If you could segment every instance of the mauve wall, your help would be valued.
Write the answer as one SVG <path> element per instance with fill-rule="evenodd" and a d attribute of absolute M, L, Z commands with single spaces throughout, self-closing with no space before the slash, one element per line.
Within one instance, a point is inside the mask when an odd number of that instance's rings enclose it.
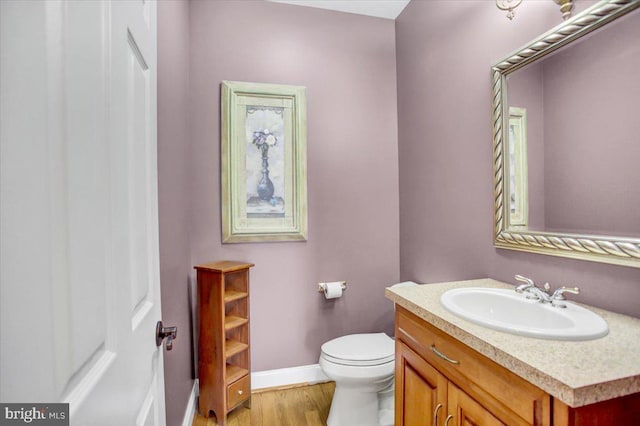
<path fill-rule="evenodd" d="M 158 165 L 159 189 L 160 267 L 163 323 L 178 326 L 178 333 L 172 351 L 165 351 L 164 358 L 167 425 L 177 425 L 181 423 L 193 384 L 192 361 L 192 346 L 189 295 L 189 275 L 191 270 L 189 229 L 191 194 L 189 190 L 190 146 L 188 90 L 189 60 L 189 4 L 185 1 L 162 0 L 158 4 Z"/>
<path fill-rule="evenodd" d="M 392 332 L 393 316 L 392 304 L 384 296 L 384 288 L 399 279 L 398 165 L 394 21 L 263 1 L 190 1 L 190 77 L 192 154 L 190 160 L 192 178 L 189 193 L 191 197 L 190 243 L 193 264 L 222 259 L 251 261 L 256 265 L 251 272 L 251 336 L 252 370 L 257 371 L 317 363 L 321 344 L 334 337 L 349 333 L 379 331 Z M 220 205 L 220 84 L 222 80 L 275 83 L 307 86 L 308 207 L 309 233 L 308 242 L 221 244 Z M 318 281 L 346 280 L 349 288 L 341 299 L 326 301 L 317 291 Z"/>
<path fill-rule="evenodd" d="M 568 50 L 564 50 L 544 61 L 545 137 L 547 146 L 545 154 L 545 174 L 549 182 L 546 193 L 546 222 L 548 228 L 564 230 L 586 229 L 607 235 L 640 235 L 640 87 L 640 10 L 636 10 Z"/>
<path fill-rule="evenodd" d="M 552 285 L 579 285 L 583 293 L 576 299 L 589 304 L 640 317 L 640 269 L 617 266 L 497 249 L 493 247 L 493 217 L 491 87 L 490 67 L 496 62 L 561 21 L 557 6 L 554 2 L 525 1 L 516 11 L 516 18 L 510 22 L 490 1 L 411 1 L 396 22 L 400 188 L 401 278 L 429 282 L 486 277 L 514 283 L 513 275 L 519 273 L 543 283 L 548 280 Z M 578 2 L 576 6 L 583 7 L 588 2 Z"/>

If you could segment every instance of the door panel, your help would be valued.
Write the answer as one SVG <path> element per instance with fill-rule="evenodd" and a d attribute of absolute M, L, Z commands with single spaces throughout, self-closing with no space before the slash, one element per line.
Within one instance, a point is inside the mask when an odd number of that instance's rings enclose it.
<path fill-rule="evenodd" d="M 127 115 L 123 117 L 126 121 L 127 132 L 126 146 L 128 150 L 129 160 L 126 179 L 131 183 L 128 188 L 128 196 L 130 216 L 128 225 L 129 245 L 129 258 L 136 267 L 132 268 L 131 287 L 131 300 L 132 326 L 134 330 L 148 313 L 152 303 L 150 291 L 153 281 L 153 263 L 148 238 L 148 219 L 147 214 L 149 210 L 149 183 L 152 173 L 148 159 L 152 150 L 150 145 L 152 135 L 148 125 L 151 109 L 150 104 L 152 100 L 150 82 L 151 72 L 147 63 L 132 31 L 128 27 L 127 32 L 126 68 L 127 72 L 126 92 L 129 97 Z"/>
<path fill-rule="evenodd" d="M 57 135 L 55 149 L 49 152 L 60 159 L 60 163 L 50 170 L 50 176 L 57 176 L 54 190 L 58 201 L 55 205 L 56 225 L 67 231 L 59 234 L 53 248 L 64 253 L 64 260 L 54 292 L 68 295 L 68 301 L 60 298 L 69 314 L 65 319 L 65 326 L 70 328 L 68 345 L 58 347 L 57 359 L 65 359 L 66 347 L 71 348 L 71 365 L 64 378 L 64 389 L 70 393 L 88 372 L 109 364 L 105 362 L 112 354 L 107 353 L 107 329 L 110 325 L 107 319 L 107 292 L 112 290 L 107 286 L 108 224 L 108 198 L 103 197 L 109 190 L 108 171 L 104 164 L 108 151 L 105 116 L 107 50 L 102 41 L 108 32 L 106 17 L 108 10 L 105 4 L 68 4 L 59 2 L 57 6 L 51 5 L 47 11 L 51 23 L 55 18 L 56 36 L 66 47 L 48 49 L 50 59 L 58 54 L 61 59 L 50 72 L 61 82 L 57 96 L 60 108 L 52 114 L 49 122 L 58 121 L 62 124 Z"/>
<path fill-rule="evenodd" d="M 427 426 L 432 424 L 430 413 L 433 413 L 436 406 L 435 395 L 435 389 L 430 386 L 410 365 L 406 365 L 404 371 L 405 379 L 404 394 L 404 424 L 420 426 Z"/>
<path fill-rule="evenodd" d="M 447 414 L 447 380 L 401 341 L 396 340 L 397 353 L 396 368 L 396 424 L 408 426 L 433 426 L 437 409 L 438 419 Z"/>
<path fill-rule="evenodd" d="M 449 410 L 454 417 L 450 424 L 461 426 L 504 426 L 505 424 L 500 421 L 487 410 L 461 390 L 451 383 L 448 383 Z"/>

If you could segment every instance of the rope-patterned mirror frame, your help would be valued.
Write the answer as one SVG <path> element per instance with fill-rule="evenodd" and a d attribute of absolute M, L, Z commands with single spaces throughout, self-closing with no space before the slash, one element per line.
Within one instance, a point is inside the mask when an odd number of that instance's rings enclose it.
<path fill-rule="evenodd" d="M 640 0 L 604 0 L 541 36 L 523 48 L 492 67 L 493 117 L 493 160 L 494 182 L 494 246 L 500 248 L 573 258 L 636 267 L 640 267 L 640 238 L 634 238 L 532 231 L 515 227 L 509 227 L 507 194 L 505 190 L 506 156 L 503 142 L 508 139 L 508 110 L 506 88 L 506 79 L 507 75 L 522 67 L 539 59 L 627 13 L 640 7 Z"/>

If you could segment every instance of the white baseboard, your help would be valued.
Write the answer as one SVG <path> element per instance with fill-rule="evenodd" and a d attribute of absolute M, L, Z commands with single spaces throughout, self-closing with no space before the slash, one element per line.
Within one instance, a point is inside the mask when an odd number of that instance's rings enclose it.
<path fill-rule="evenodd" d="M 313 384 L 331 381 L 322 371 L 319 364 L 310 365 L 255 372 L 251 373 L 252 390 L 287 386 L 299 384 Z M 191 426 L 194 418 L 196 409 L 199 385 L 198 379 L 195 379 L 183 420 L 182 426 Z"/>
<path fill-rule="evenodd" d="M 198 379 L 196 379 L 193 386 L 188 402 L 183 419 L 182 426 L 192 426 L 197 404 L 197 401 L 199 385 Z"/>
<path fill-rule="evenodd" d="M 319 364 L 310 365 L 255 372 L 251 372 L 251 378 L 252 390 L 286 386 L 298 384 L 312 384 L 326 382 L 331 380 L 322 372 Z"/>

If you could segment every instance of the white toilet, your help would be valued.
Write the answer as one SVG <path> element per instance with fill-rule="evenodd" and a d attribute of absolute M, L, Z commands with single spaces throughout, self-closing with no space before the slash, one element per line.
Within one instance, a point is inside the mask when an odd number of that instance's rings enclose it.
<path fill-rule="evenodd" d="M 394 381 L 395 341 L 384 333 L 345 335 L 322 344 L 319 364 L 325 375 L 336 383 L 334 394 L 327 423 L 328 426 L 394 426 Z M 414 286 L 419 285 L 411 280 L 393 285 L 392 287 Z"/>
<path fill-rule="evenodd" d="M 327 423 L 328 426 L 393 426 L 394 344 L 394 340 L 384 333 L 346 335 L 329 341 L 322 345 L 319 363 L 322 370 L 336 385 Z"/>

